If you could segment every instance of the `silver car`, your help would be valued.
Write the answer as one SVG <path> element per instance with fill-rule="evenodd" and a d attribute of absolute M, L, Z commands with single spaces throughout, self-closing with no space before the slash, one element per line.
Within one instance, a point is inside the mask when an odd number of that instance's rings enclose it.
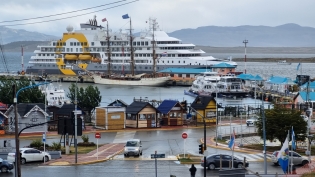
<path fill-rule="evenodd" d="M 290 160 L 292 155 L 293 161 L 293 165 L 304 165 L 309 163 L 308 159 L 306 158 L 308 157 L 304 157 L 297 153 L 293 151 L 289 151 L 289 158 Z M 279 152 L 280 151 L 276 151 L 271 155 L 271 159 L 272 161 L 275 165 L 279 165 L 278 161 L 277 156 Z"/>
<path fill-rule="evenodd" d="M 258 120 L 258 117 L 253 117 L 249 118 L 246 122 L 247 126 L 253 125 L 254 126 Z"/>
<path fill-rule="evenodd" d="M 142 144 L 140 139 L 132 139 L 127 141 L 124 149 L 124 154 L 125 158 L 127 156 L 138 156 L 142 155 Z"/>

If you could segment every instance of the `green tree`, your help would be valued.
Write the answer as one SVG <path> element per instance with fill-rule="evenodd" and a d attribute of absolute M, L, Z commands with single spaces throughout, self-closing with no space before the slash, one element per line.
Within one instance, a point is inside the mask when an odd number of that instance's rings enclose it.
<path fill-rule="evenodd" d="M 307 122 L 301 117 L 301 113 L 299 110 L 293 109 L 289 109 L 282 105 L 275 104 L 273 109 L 265 110 L 265 119 L 266 139 L 270 141 L 277 139 L 281 142 L 281 146 L 283 144 L 287 136 L 289 129 L 290 131 L 290 138 L 292 137 L 291 135 L 291 131 L 292 127 L 293 127 L 295 135 L 297 141 L 299 140 L 304 141 L 306 137 L 307 127 Z M 260 135 L 263 139 L 263 129 L 262 116 L 260 116 L 257 122 L 258 131 L 259 137 Z"/>
<path fill-rule="evenodd" d="M 102 97 L 98 88 L 99 87 L 94 87 L 91 85 L 90 85 L 84 89 L 83 87 L 78 88 L 76 85 L 77 84 L 72 83 L 69 87 L 69 93 L 67 93 L 67 96 L 71 101 L 73 104 L 75 101 L 75 91 L 77 88 L 77 103 L 80 108 L 84 111 L 87 111 L 89 115 L 90 116 L 93 109 L 95 109 L 95 107 L 99 106 L 101 101 Z"/>
<path fill-rule="evenodd" d="M 29 81 L 26 77 L 21 77 L 21 79 L 19 80 L 15 80 L 14 78 L 10 77 L 3 76 L 1 77 L 0 78 L 0 102 L 2 102 L 6 104 L 13 104 L 13 98 L 15 97 L 15 93 L 12 87 L 15 83 L 16 87 L 16 91 L 21 90 L 19 89 L 32 85 L 37 84 L 33 81 Z M 32 88 L 26 89 L 20 92 L 18 96 L 18 103 L 44 103 L 44 100 L 45 96 L 38 87 L 36 87 Z"/>

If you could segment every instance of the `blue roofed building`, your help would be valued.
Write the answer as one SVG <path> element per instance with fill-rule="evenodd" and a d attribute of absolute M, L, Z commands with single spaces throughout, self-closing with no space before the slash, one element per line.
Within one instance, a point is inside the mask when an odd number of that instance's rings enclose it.
<path fill-rule="evenodd" d="M 221 75 L 225 75 L 233 73 L 237 75 L 235 72 L 235 70 L 236 66 L 228 64 L 229 63 L 221 63 L 211 66 L 212 71 L 219 73 Z"/>
<path fill-rule="evenodd" d="M 186 117 L 186 113 L 185 109 L 181 104 L 179 101 L 173 100 L 164 100 L 158 107 L 157 109 L 160 113 L 161 125 L 171 125 L 169 126 L 178 125 L 183 125 Z"/>
<path fill-rule="evenodd" d="M 288 94 L 290 89 L 293 85 L 295 85 L 297 84 L 293 82 L 292 79 L 285 77 L 276 76 L 272 76 L 265 82 L 264 87 L 264 89 L 277 92 L 279 93 L 283 93 Z"/>

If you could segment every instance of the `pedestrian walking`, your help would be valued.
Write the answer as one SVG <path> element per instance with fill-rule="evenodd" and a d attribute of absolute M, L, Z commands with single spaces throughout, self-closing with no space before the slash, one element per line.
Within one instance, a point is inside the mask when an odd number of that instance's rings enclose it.
<path fill-rule="evenodd" d="M 196 172 L 197 170 L 195 166 L 193 165 L 195 164 L 192 164 L 190 169 L 189 169 L 191 176 L 191 177 L 195 177 Z"/>

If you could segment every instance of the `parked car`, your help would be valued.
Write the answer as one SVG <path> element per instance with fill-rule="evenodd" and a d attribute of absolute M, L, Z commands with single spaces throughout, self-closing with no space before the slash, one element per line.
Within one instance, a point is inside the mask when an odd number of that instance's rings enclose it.
<path fill-rule="evenodd" d="M 39 161 L 43 161 L 48 162 L 47 161 L 51 160 L 51 155 L 49 153 L 45 152 L 43 152 L 39 150 L 32 148 L 20 148 L 21 160 L 21 164 L 25 164 L 26 162 Z M 8 153 L 7 160 L 11 162 L 15 162 L 15 152 L 13 153 Z"/>
<path fill-rule="evenodd" d="M 0 169 L 1 173 L 5 173 L 13 169 L 14 167 L 13 163 L 10 162 L 6 160 L 3 160 L 1 157 L 0 160 Z"/>
<path fill-rule="evenodd" d="M 232 156 L 230 155 L 220 154 L 214 154 L 206 157 L 206 163 L 204 162 L 204 158 L 201 159 L 201 165 L 203 168 L 205 164 L 207 168 L 208 166 L 208 169 L 213 170 L 220 167 L 220 155 L 222 156 L 222 168 L 229 168 L 230 166 L 230 161 L 232 161 Z M 243 160 L 239 159 L 236 157 L 234 157 L 233 162 L 233 167 L 236 168 L 242 168 L 244 167 L 244 163 Z M 247 166 L 248 168 L 249 164 L 246 160 L 245 165 L 246 168 Z"/>
<path fill-rule="evenodd" d="M 132 139 L 127 141 L 124 149 L 124 154 L 125 158 L 127 156 L 133 155 L 134 156 L 138 156 L 142 155 L 142 144 L 140 139 Z"/>
<path fill-rule="evenodd" d="M 294 155 L 292 156 L 293 160 L 293 165 L 304 165 L 309 163 L 308 159 L 306 158 L 308 157 L 304 157 L 297 153 L 293 151 L 289 151 L 289 158 L 290 156 L 289 160 L 291 159 L 291 155 Z M 272 155 L 271 156 L 272 161 L 275 165 L 279 165 L 277 156 L 279 152 L 280 151 L 274 151 Z"/>
<path fill-rule="evenodd" d="M 246 122 L 247 126 L 253 125 L 254 126 L 258 120 L 258 117 L 250 117 L 249 120 L 248 118 Z"/>

